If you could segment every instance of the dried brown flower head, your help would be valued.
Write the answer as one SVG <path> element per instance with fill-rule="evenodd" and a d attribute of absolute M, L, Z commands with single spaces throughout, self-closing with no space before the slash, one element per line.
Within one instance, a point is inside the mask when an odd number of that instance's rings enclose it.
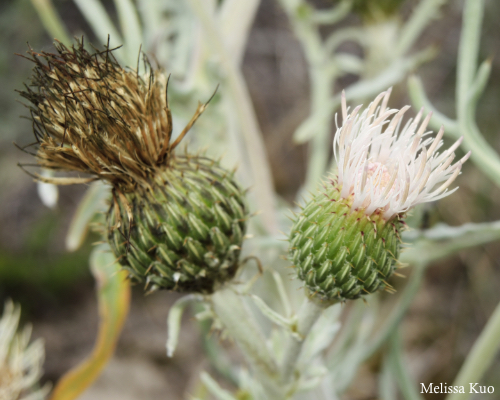
<path fill-rule="evenodd" d="M 54 43 L 58 53 L 36 52 L 30 48 L 27 59 L 35 63 L 32 81 L 20 94 L 31 102 L 30 110 L 36 140 L 38 164 L 42 167 L 55 170 L 75 171 L 93 175 L 85 178 L 50 178 L 31 173 L 37 180 L 58 184 L 83 183 L 102 178 L 123 191 L 130 191 L 138 185 L 146 185 L 149 177 L 154 175 L 157 168 L 165 167 L 169 162 L 169 155 L 205 109 L 206 104 L 200 104 L 192 119 L 177 139 L 171 143 L 172 120 L 167 97 L 168 78 L 160 71 L 154 71 L 144 55 L 144 62 L 146 73 L 142 75 L 136 70 L 122 68 L 113 55 L 113 48 L 91 54 L 85 49 L 83 39 L 70 48 L 59 42 Z"/>
<path fill-rule="evenodd" d="M 171 142 L 172 120 L 167 98 L 168 78 L 160 71 L 154 71 L 145 59 L 145 74 L 119 66 L 110 48 L 91 54 L 85 50 L 83 40 L 70 48 L 56 42 L 57 54 L 30 50 L 28 59 L 35 63 L 32 83 L 21 94 L 31 102 L 31 114 L 36 140 L 38 165 L 45 168 L 86 173 L 92 177 L 48 178 L 32 173 L 37 180 L 58 184 L 82 183 L 102 178 L 112 184 L 112 197 L 106 219 L 107 229 L 101 227 L 116 257 L 134 282 L 143 283 L 149 291 L 164 289 L 186 292 L 211 293 L 234 276 L 238 268 L 240 251 L 249 214 L 245 203 L 245 193 L 233 179 L 234 173 L 223 168 L 217 160 L 187 153 L 180 156 L 173 151 L 208 104 L 200 104 L 191 120 L 177 138 Z"/>

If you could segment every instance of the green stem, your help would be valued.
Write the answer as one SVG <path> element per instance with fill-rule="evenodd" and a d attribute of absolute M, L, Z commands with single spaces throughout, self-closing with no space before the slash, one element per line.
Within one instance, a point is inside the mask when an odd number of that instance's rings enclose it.
<path fill-rule="evenodd" d="M 312 327 L 324 311 L 326 306 L 308 298 L 307 297 L 298 312 L 297 332 L 303 339 L 299 341 L 295 338 L 291 336 L 288 337 L 288 341 L 285 346 L 284 358 L 281 365 L 281 378 L 283 383 L 287 384 L 291 382 L 293 374 L 305 340 Z"/>
<path fill-rule="evenodd" d="M 463 118 L 467 108 L 468 99 L 470 87 L 472 86 L 476 72 L 479 49 L 481 27 L 484 5 L 484 0 L 467 0 L 464 7 L 463 14 L 463 26 L 459 46 L 457 68 L 457 109 L 459 122 L 461 118 Z"/>
<path fill-rule="evenodd" d="M 271 170 L 267 157 L 264 144 L 249 92 L 241 72 L 226 47 L 217 25 L 217 19 L 208 13 L 202 0 L 189 0 L 192 9 L 199 19 L 207 35 L 207 42 L 211 45 L 218 56 L 221 64 L 225 71 L 230 95 L 232 98 L 234 107 L 240 123 L 241 130 L 247 151 L 249 161 L 253 175 L 253 185 L 257 204 L 262 213 L 262 222 L 270 233 L 277 233 L 278 227 L 274 207 L 275 202 Z"/>
<path fill-rule="evenodd" d="M 423 400 L 423 397 L 418 392 L 410 376 L 406 365 L 403 359 L 401 337 L 399 330 L 396 330 L 391 337 L 391 352 L 389 356 L 393 374 L 397 377 L 398 384 L 405 400 Z"/>
<path fill-rule="evenodd" d="M 238 345 L 246 358 L 253 368 L 259 381 L 267 392 L 270 399 L 281 397 L 281 391 L 275 383 L 278 379 L 278 368 L 276 363 L 262 333 L 239 295 L 229 288 L 225 288 L 214 293 L 211 297 L 214 311 L 218 318 L 222 322 L 230 336 Z"/>
<path fill-rule="evenodd" d="M 470 398 L 471 394 L 469 388 L 469 384 L 479 382 L 486 371 L 493 361 L 500 347 L 500 303 L 499 303 L 479 337 L 473 346 L 458 375 L 453 384 L 455 386 L 464 386 L 465 393 L 450 394 L 446 399 L 449 400 L 465 400 Z"/>
<path fill-rule="evenodd" d="M 425 265 L 414 265 L 414 270 L 409 282 L 402 295 L 397 305 L 383 324 L 383 328 L 376 334 L 374 339 L 368 344 L 367 349 L 364 355 L 364 359 L 367 359 L 373 355 L 386 341 L 399 324 L 407 311 L 421 284 L 425 270 Z"/>
<path fill-rule="evenodd" d="M 317 113 L 330 99 L 332 95 L 332 85 L 335 79 L 336 71 L 332 69 L 328 62 L 326 49 L 317 26 L 311 18 L 307 18 L 303 14 L 312 11 L 304 1 L 297 4 L 280 0 L 281 5 L 287 14 L 296 36 L 301 43 L 309 69 L 311 92 L 311 114 Z M 314 133 L 309 150 L 309 163 L 303 192 L 313 191 L 319 180 L 325 172 L 328 164 L 329 149 L 331 148 L 330 135 L 330 124 L 331 114 L 325 114 L 315 122 Z M 345 2 L 341 6 L 349 5 Z"/>

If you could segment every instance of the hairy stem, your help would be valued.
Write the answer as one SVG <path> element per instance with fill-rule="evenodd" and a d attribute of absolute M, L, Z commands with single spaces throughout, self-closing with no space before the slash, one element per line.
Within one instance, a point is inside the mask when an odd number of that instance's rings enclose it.
<path fill-rule="evenodd" d="M 310 299 L 306 298 L 298 313 L 297 329 L 296 331 L 302 338 L 302 340 L 297 340 L 294 336 L 289 336 L 288 341 L 285 347 L 285 355 L 281 365 L 281 378 L 283 383 L 287 384 L 291 382 L 296 365 L 306 338 L 312 327 L 329 304 L 321 304 Z"/>
<path fill-rule="evenodd" d="M 233 100 L 234 108 L 239 120 L 241 130 L 253 176 L 253 189 L 258 207 L 262 212 L 262 221 L 267 230 L 271 233 L 276 233 L 278 229 L 274 207 L 274 194 L 271 170 L 267 157 L 265 147 L 247 86 L 240 70 L 227 49 L 216 23 L 217 19 L 212 17 L 206 10 L 202 0 L 189 0 L 190 5 L 198 17 L 207 35 L 207 41 L 213 48 L 218 57 L 225 72 L 230 96 Z"/>
<path fill-rule="evenodd" d="M 234 339 L 253 368 L 259 381 L 268 395 L 269 399 L 280 398 L 281 392 L 276 382 L 278 378 L 278 368 L 276 363 L 262 333 L 239 295 L 230 288 L 226 288 L 215 292 L 212 296 L 212 301 L 213 309 L 218 318 L 224 325 L 231 338 Z"/>

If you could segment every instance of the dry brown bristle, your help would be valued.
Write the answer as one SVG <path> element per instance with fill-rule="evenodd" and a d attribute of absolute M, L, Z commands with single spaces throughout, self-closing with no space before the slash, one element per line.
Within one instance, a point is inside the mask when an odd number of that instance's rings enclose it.
<path fill-rule="evenodd" d="M 143 56 L 146 70 L 142 75 L 135 70 L 122 68 L 115 59 L 110 48 L 90 54 L 84 47 L 83 40 L 69 48 L 59 42 L 55 43 L 57 53 L 35 52 L 30 47 L 27 58 L 35 64 L 32 82 L 21 95 L 31 102 L 31 116 L 38 147 L 36 156 L 41 167 L 57 170 L 75 171 L 93 175 L 108 181 L 126 193 L 137 186 L 146 184 L 157 168 L 168 165 L 171 150 L 179 143 L 171 143 L 172 120 L 167 98 L 168 78 L 160 71 L 154 71 L 146 57 Z M 184 134 L 204 110 L 207 104 L 201 104 L 186 128 Z M 62 183 L 56 178 L 52 178 L 52 183 Z"/>

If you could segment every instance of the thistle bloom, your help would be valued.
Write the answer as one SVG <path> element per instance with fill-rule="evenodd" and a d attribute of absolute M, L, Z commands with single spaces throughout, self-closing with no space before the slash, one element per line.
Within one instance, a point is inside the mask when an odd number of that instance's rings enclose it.
<path fill-rule="evenodd" d="M 423 109 L 418 113 L 414 120 L 408 120 L 401 130 L 403 116 L 410 107 L 406 106 L 399 110 L 386 108 L 391 90 L 382 93 L 360 114 L 361 105 L 348 114 L 344 92 L 342 95 L 342 109 L 343 125 L 337 129 L 333 147 L 338 167 L 338 184 L 342 186 L 341 197 L 352 201 L 351 210 L 364 209 L 365 215 L 370 215 L 379 209 L 384 219 L 389 220 L 394 216 L 405 212 L 416 204 L 438 200 L 449 195 L 459 188 L 448 190 L 450 186 L 459 174 L 463 163 L 470 157 L 470 152 L 454 164 L 452 164 L 455 157 L 454 151 L 461 145 L 462 137 L 448 149 L 440 153 L 444 128 L 442 127 L 435 138 L 429 135 L 433 132 L 426 131 L 432 113 L 428 114 L 422 123 Z"/>
<path fill-rule="evenodd" d="M 17 332 L 20 315 L 20 308 L 9 301 L 5 305 L 4 312 L 0 320 L 0 400 L 43 400 L 49 391 L 48 385 L 41 389 L 37 389 L 36 387 L 42 374 L 42 366 L 44 359 L 44 352 L 43 343 L 39 340 L 29 344 L 31 328 L 26 326 L 21 332 Z"/>
<path fill-rule="evenodd" d="M 175 291 L 211 293 L 235 275 L 248 216 L 244 192 L 234 180 L 234 171 L 227 171 L 218 161 L 196 154 L 180 154 L 176 148 L 209 103 L 200 104 L 188 124 L 176 139 L 172 140 L 172 117 L 167 96 L 167 77 L 162 71 L 154 70 L 145 59 L 146 73 L 124 68 L 114 59 L 113 48 L 91 54 L 86 51 L 83 40 L 70 48 L 56 41 L 57 54 L 30 50 L 28 59 L 36 64 L 31 84 L 21 93 L 30 103 L 38 165 L 48 169 L 84 173 L 91 177 L 46 177 L 32 173 L 37 180 L 58 184 L 84 183 L 99 179 L 112 185 L 112 201 L 106 217 L 108 230 L 102 229 L 113 251 L 133 282 L 144 283 L 150 292 L 161 288 Z"/>
<path fill-rule="evenodd" d="M 297 269 L 298 277 L 304 281 L 310 295 L 328 302 L 344 301 L 348 299 L 355 299 L 381 289 L 390 290 L 391 286 L 387 281 L 396 268 L 401 246 L 400 232 L 405 228 L 404 213 L 417 204 L 437 200 L 456 191 L 448 189 L 460 172 L 462 164 L 466 161 L 470 153 L 453 165 L 454 151 L 461 143 L 461 138 L 451 147 L 441 153 L 443 128 L 434 139 L 426 129 L 430 119 L 430 114 L 420 123 L 424 111 L 419 112 L 414 120 L 410 120 L 401 128 L 403 116 L 409 107 L 404 107 L 400 110 L 388 109 L 387 105 L 391 90 L 382 93 L 361 113 L 359 105 L 349 115 L 344 94 L 342 100 L 343 125 L 338 129 L 334 142 L 334 155 L 338 166 L 336 175 L 310 200 L 296 217 L 290 237 L 289 255 Z"/>

